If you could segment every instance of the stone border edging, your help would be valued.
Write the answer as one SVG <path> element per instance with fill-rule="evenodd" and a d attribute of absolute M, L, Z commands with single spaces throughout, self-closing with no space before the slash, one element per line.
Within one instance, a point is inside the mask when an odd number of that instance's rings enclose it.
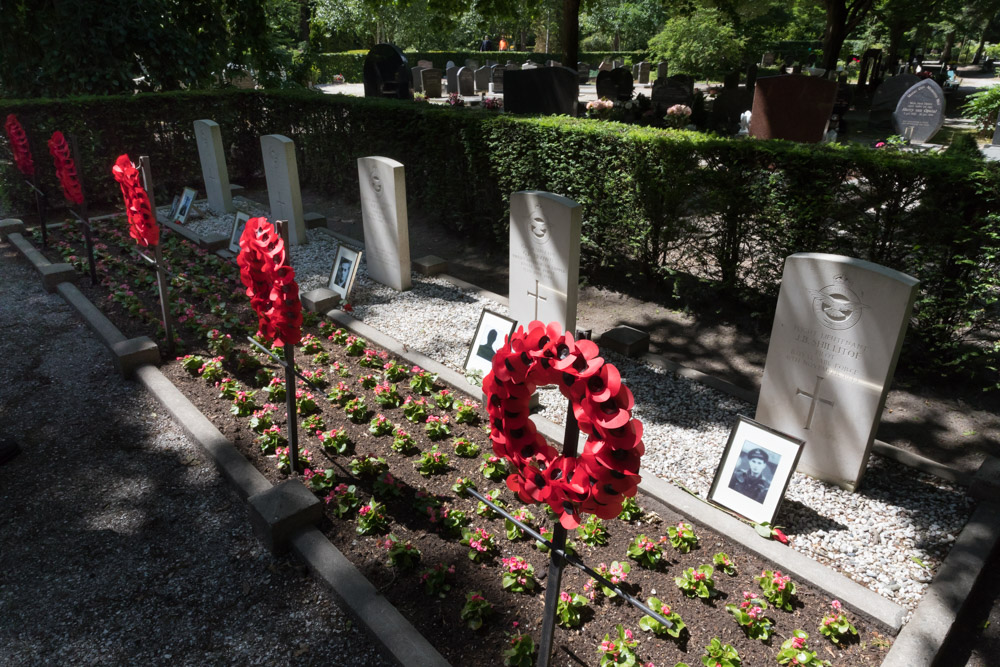
<path fill-rule="evenodd" d="M 372 640 L 382 646 L 385 654 L 401 665 L 415 664 L 448 667 L 449 663 L 392 604 L 388 602 L 346 557 L 317 529 L 311 526 L 299 530 L 291 539 L 292 551 L 323 581 L 342 604 L 366 629 Z M 226 480 L 231 484 L 245 503 L 250 497 L 275 488 L 183 394 L 159 369 L 148 363 L 140 363 L 131 373 L 167 410 L 189 438 L 200 445 Z M 70 282 L 60 282 L 55 288 L 77 314 L 94 332 L 97 338 L 114 354 L 117 347 L 146 338 L 128 339 Z M 33 254 L 26 253 L 23 244 L 49 264 L 33 246 L 18 233 L 6 233 L 7 239 L 37 268 Z M 13 237 L 18 237 L 20 244 Z"/>

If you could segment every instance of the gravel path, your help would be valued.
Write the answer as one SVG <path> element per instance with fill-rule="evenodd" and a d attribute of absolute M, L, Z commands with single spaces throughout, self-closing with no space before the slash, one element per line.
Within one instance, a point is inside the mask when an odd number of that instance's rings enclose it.
<path fill-rule="evenodd" d="M 81 664 L 207 664 L 388 665 L 321 587 L 293 559 L 273 557 L 260 547 L 250 528 L 246 508 L 203 455 L 140 385 L 118 379 L 106 350 L 76 318 L 61 298 L 43 291 L 37 274 L 7 243 L 0 245 L 0 434 L 21 443 L 22 453 L 0 468 L 0 665 Z"/>
<path fill-rule="evenodd" d="M 872 457 L 861 491 L 853 494 L 800 474 L 793 475 L 778 522 L 786 527 L 795 549 L 830 566 L 911 611 L 920 600 L 936 570 L 971 513 L 972 503 L 960 488 L 877 457 Z M 738 414 L 753 415 L 753 406 L 668 372 L 608 352 L 604 355 L 618 367 L 636 397 L 635 416 L 644 421 L 646 450 L 643 465 L 646 471 L 680 484 L 704 497 L 709 489 L 731 427 Z M 441 280 L 413 274 L 413 290 L 400 294 L 369 279 L 363 262 L 351 298 L 354 316 L 448 366 L 460 370 L 482 307 L 506 314 L 506 307 Z M 291 258 L 302 292 L 325 285 L 338 242 L 317 229 L 308 231 L 310 243 L 292 248 Z M 545 417 L 562 424 L 566 405 L 556 390 L 539 391 Z M 207 218 L 190 225 L 197 233 L 228 233 L 231 218 Z M 244 199 L 239 206 L 252 206 Z M 255 208 L 253 214 L 266 213 Z"/>

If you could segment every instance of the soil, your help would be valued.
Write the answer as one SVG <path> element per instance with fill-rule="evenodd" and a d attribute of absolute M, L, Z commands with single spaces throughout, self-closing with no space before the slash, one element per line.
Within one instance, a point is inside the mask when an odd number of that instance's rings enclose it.
<path fill-rule="evenodd" d="M 352 423 L 341 408 L 314 391 L 325 429 L 345 429 L 354 445 L 348 456 L 325 452 L 316 438 L 300 431 L 300 447 L 312 451 L 315 469 L 332 469 L 336 482 L 356 485 L 364 502 L 375 494 L 373 480 L 350 472 L 352 456 L 370 454 L 385 458 L 393 475 L 403 483 L 402 497 L 386 499 L 393 535 L 416 546 L 422 555 L 415 570 L 388 567 L 383 535 L 359 535 L 353 518 L 338 519 L 328 509 L 321 528 L 331 540 L 452 664 L 499 664 L 513 633 L 529 633 L 537 640 L 541 627 L 548 558 L 526 541 L 507 540 L 502 519 L 477 516 L 475 500 L 456 496 L 451 487 L 457 477 L 473 479 L 480 491 L 501 490 L 501 498 L 512 507 L 521 506 L 501 482 L 488 482 L 480 472 L 481 459 L 455 456 L 451 439 L 464 436 L 489 451 L 488 438 L 481 428 L 484 412 L 471 424 L 452 423 L 452 433 L 436 444 L 451 457 L 447 472 L 424 477 L 414 467 L 419 455 L 404 456 L 389 448 L 393 437 L 369 434 L 368 422 Z M 618 561 L 632 564 L 626 583 L 631 593 L 644 600 L 654 594 L 681 615 L 688 629 L 679 640 L 655 637 L 638 629 L 640 613 L 618 599 L 600 598 L 589 606 L 580 629 L 556 628 L 553 665 L 597 665 L 599 642 L 620 624 L 636 633 L 641 660 L 670 665 L 680 661 L 696 663 L 713 636 L 736 647 L 745 665 L 773 664 L 782 641 L 798 628 L 810 633 L 809 646 L 837 665 L 878 665 L 891 642 L 884 628 L 853 613 L 849 615 L 859 631 L 859 639 L 839 646 L 830 643 L 816 631 L 829 606 L 829 598 L 805 585 L 798 585 L 792 612 L 771 608 L 767 615 L 775 621 L 775 634 L 769 642 L 748 639 L 724 607 L 742 601 L 742 591 L 760 591 L 753 577 L 772 566 L 707 527 L 694 525 L 699 545 L 687 554 L 664 545 L 664 562 L 655 570 L 648 570 L 626 556 L 629 543 L 641 532 L 655 539 L 667 533 L 667 527 L 685 519 L 649 498 L 639 497 L 642 516 L 631 524 L 621 520 L 605 522 L 608 540 L 605 546 L 589 546 L 571 532 L 582 560 L 592 566 Z M 275 458 L 262 453 L 246 417 L 235 417 L 215 386 L 168 358 L 161 369 L 274 484 L 288 477 L 278 470 Z M 205 326 L 222 326 L 224 316 L 234 318 L 233 339 L 237 350 L 252 351 L 238 329 L 257 322 L 245 299 L 232 298 L 236 274 L 232 266 L 220 263 L 179 291 Z M 483 563 L 474 563 L 456 535 L 445 535 L 413 505 L 414 494 L 422 488 L 452 508 L 466 513 L 473 525 L 495 534 L 499 555 Z M 303 370 L 327 369 L 336 361 L 350 373 L 346 380 L 356 395 L 365 397 L 372 417 L 376 409 L 411 434 L 422 453 L 434 446 L 421 424 L 408 423 L 401 408 L 377 407 L 373 390 L 361 388 L 358 378 L 378 371 L 358 365 L 360 360 L 310 326 L 303 330 L 319 337 L 331 360 L 316 365 L 311 355 L 298 350 L 296 360 Z M 148 311 L 157 313 L 158 305 L 127 237 L 101 239 L 109 246 L 101 252 L 113 286 L 129 285 Z M 716 595 L 708 601 L 684 596 L 672 580 L 687 568 L 712 562 L 714 553 L 727 552 L 739 571 L 734 577 L 715 572 Z M 80 287 L 127 336 L 154 335 L 149 318 L 144 321 L 108 298 L 108 289 L 81 279 Z M 512 593 L 502 589 L 500 559 L 517 555 L 531 563 L 541 586 L 532 593 Z M 467 595 L 477 590 L 493 605 L 495 613 L 478 632 L 467 628 L 458 620 Z M 442 598 L 426 595 L 419 572 L 437 564 L 456 566 L 448 579 L 452 589 Z M 203 335 L 193 330 L 194 317 L 179 329 L 187 352 L 208 356 Z M 251 370 L 238 370 L 233 361 L 225 361 L 226 374 L 248 389 L 260 390 Z M 83 256 L 77 233 L 68 228 L 54 233 L 50 259 L 63 261 L 56 249 L 61 238 L 69 238 L 78 256 Z M 587 577 L 576 569 L 566 569 L 561 589 L 582 594 Z M 195 258 L 213 262 L 181 240 L 175 250 L 188 258 L 173 260 L 173 272 Z M 211 315 L 206 295 L 221 294 L 226 305 Z M 538 524 L 553 526 L 542 507 L 531 507 Z M 455 419 L 456 411 L 433 408 L 430 413 Z M 405 380 L 398 385 L 403 398 L 412 393 Z M 276 423 L 282 424 L 283 406 L 275 410 Z M 273 371 L 281 371 L 275 362 L 266 363 Z M 435 392 L 447 386 L 437 381 Z M 342 380 L 331 373 L 330 382 Z"/>

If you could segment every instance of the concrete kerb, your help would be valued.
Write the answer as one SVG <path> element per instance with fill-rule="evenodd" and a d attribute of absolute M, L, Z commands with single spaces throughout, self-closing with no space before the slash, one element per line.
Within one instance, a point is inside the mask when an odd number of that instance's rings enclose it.
<path fill-rule="evenodd" d="M 299 530 L 289 539 L 293 552 L 305 561 L 306 565 L 324 581 L 350 614 L 363 624 L 370 636 L 381 645 L 390 657 L 401 665 L 419 664 L 448 666 L 448 662 L 389 602 L 379 596 L 369 581 L 316 528 L 308 527 Z M 188 436 L 200 445 L 243 500 L 272 489 L 272 485 L 235 447 L 180 391 L 159 369 L 151 365 L 143 364 L 134 369 L 133 375 L 165 408 Z M 94 331 L 109 350 L 129 341 L 72 283 L 62 282 L 56 290 Z"/>

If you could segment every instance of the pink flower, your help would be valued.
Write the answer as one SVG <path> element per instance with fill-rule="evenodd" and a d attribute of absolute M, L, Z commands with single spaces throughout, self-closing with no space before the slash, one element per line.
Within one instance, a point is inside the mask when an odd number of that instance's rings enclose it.
<path fill-rule="evenodd" d="M 792 647 L 796 649 L 802 649 L 805 645 L 805 639 L 801 637 L 794 637 L 792 641 Z"/>
<path fill-rule="evenodd" d="M 694 580 L 697 581 L 701 581 L 705 579 L 706 575 L 702 572 L 696 572 L 694 575 Z"/>
<path fill-rule="evenodd" d="M 837 611 L 840 612 L 842 608 L 842 605 L 840 601 L 835 599 L 831 603 L 832 608 Z"/>
<path fill-rule="evenodd" d="M 569 603 L 572 598 L 567 592 L 563 591 L 560 594 L 560 600 L 564 602 Z"/>
<path fill-rule="evenodd" d="M 633 639 L 633 634 L 630 629 L 625 629 L 624 634 L 626 639 L 630 641 Z"/>

